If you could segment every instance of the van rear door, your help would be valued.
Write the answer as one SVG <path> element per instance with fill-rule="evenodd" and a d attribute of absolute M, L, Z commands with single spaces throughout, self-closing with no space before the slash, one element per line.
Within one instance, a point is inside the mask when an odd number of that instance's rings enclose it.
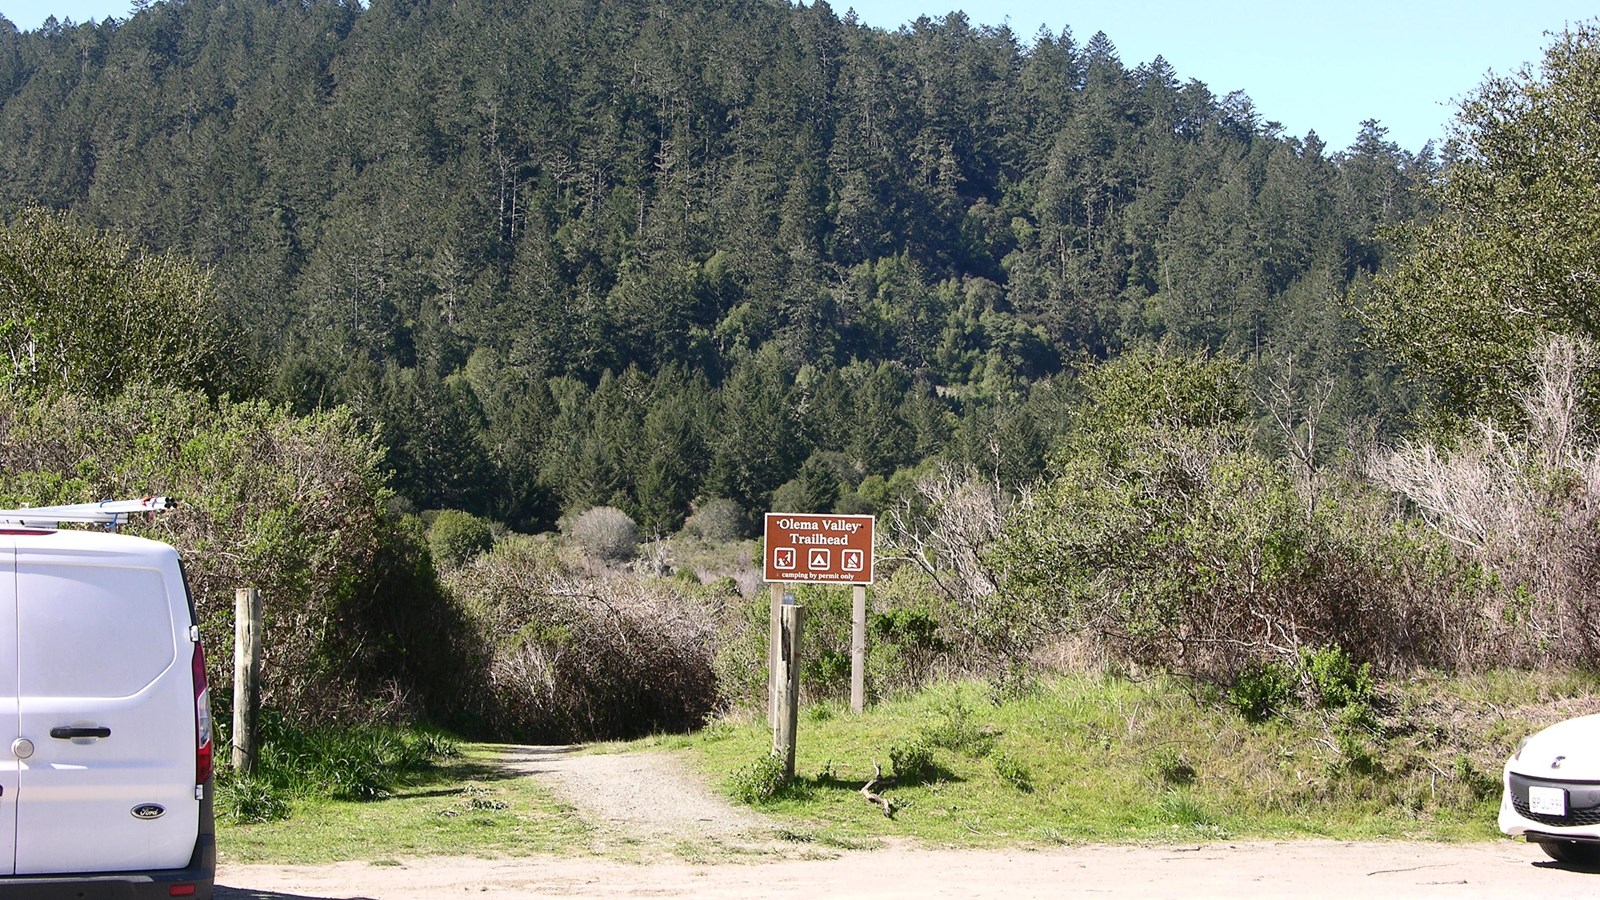
<path fill-rule="evenodd" d="M 194 708 L 187 600 L 174 551 L 160 544 L 128 537 L 80 532 L 59 532 L 53 540 L 18 539 L 15 560 L 15 603 L 18 634 L 16 666 L 19 733 L 35 746 L 18 771 L 15 868 L 17 874 L 126 871 L 176 868 L 187 864 L 194 849 L 200 814 L 195 785 Z"/>
<path fill-rule="evenodd" d="M 15 870 L 16 806 L 19 763 L 14 751 L 14 744 L 18 736 L 17 648 L 14 540 L 8 536 L 0 536 L 0 875 L 12 875 Z"/>

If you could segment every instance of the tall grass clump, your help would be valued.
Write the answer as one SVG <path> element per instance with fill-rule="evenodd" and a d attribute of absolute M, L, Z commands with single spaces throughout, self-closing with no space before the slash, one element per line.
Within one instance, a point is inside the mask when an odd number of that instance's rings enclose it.
<path fill-rule="evenodd" d="M 273 711 L 264 711 L 259 729 L 255 772 L 247 776 L 219 766 L 217 782 L 218 809 L 224 817 L 244 824 L 287 817 L 294 801 L 313 799 L 367 801 L 385 798 L 400 784 L 429 772 L 441 761 L 460 754 L 453 741 L 437 732 L 376 726 L 348 727 L 299 727 Z"/>

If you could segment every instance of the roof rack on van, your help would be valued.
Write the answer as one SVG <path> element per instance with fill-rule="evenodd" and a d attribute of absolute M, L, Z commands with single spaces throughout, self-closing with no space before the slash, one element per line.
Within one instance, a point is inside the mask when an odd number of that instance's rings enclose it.
<path fill-rule="evenodd" d="M 5 510 L 0 510 L 0 523 L 13 523 L 36 528 L 51 528 L 62 522 L 104 524 L 111 531 L 135 514 L 156 512 L 176 508 L 177 502 L 165 496 L 124 500 L 108 500 L 95 503 L 74 504 Z"/>

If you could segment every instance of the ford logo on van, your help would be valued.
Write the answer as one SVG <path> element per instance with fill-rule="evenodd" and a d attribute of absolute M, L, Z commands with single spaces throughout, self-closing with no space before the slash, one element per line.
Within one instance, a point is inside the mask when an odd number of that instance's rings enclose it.
<path fill-rule="evenodd" d="M 134 807 L 130 812 L 135 818 L 143 820 L 152 820 L 160 818 L 164 814 L 165 810 L 163 806 L 151 803 Z"/>

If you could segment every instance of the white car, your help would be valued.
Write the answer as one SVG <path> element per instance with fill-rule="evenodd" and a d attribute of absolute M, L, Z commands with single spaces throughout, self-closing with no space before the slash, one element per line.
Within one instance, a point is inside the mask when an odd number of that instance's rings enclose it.
<path fill-rule="evenodd" d="M 212 803 L 212 739 L 208 689 L 199 632 L 177 552 L 166 544 L 125 535 L 53 528 L 56 520 L 115 524 L 120 513 L 52 507 L 27 510 L 0 510 L 0 898 L 210 898 L 214 890 L 215 844 Z"/>
<path fill-rule="evenodd" d="M 1557 723 L 1524 740 L 1516 753 L 1507 761 L 1503 773 L 1503 796 L 1497 824 L 1505 834 L 1539 844 L 1552 859 L 1569 864 L 1588 867 L 1600 866 L 1600 715 L 1589 715 Z"/>

